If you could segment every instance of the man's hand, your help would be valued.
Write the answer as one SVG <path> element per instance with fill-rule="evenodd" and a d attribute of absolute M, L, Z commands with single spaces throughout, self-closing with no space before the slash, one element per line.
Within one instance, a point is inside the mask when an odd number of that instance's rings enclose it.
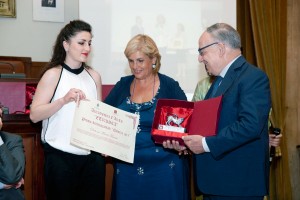
<path fill-rule="evenodd" d="M 182 138 L 185 144 L 194 154 L 198 154 L 203 153 L 205 152 L 202 144 L 202 138 L 204 138 L 200 135 L 186 135 L 188 136 L 183 136 Z"/>
<path fill-rule="evenodd" d="M 24 179 L 22 178 L 19 182 L 14 185 L 15 188 L 17 189 L 21 187 L 24 183 Z"/>
<path fill-rule="evenodd" d="M 274 134 L 269 134 L 269 144 L 270 148 L 272 146 L 277 147 L 279 146 L 281 142 L 282 134 L 277 135 L 277 136 Z"/>
<path fill-rule="evenodd" d="M 4 189 L 9 189 L 13 188 L 13 187 L 17 189 L 21 187 L 24 183 L 24 179 L 22 178 L 20 181 L 14 184 L 8 185 L 5 184 L 4 187 Z"/>

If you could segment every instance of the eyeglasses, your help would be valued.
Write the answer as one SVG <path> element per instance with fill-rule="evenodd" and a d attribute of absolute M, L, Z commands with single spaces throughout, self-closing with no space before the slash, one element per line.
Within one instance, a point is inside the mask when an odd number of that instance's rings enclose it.
<path fill-rule="evenodd" d="M 203 56 L 204 54 L 203 50 L 211 46 L 219 43 L 220 42 L 215 42 L 210 44 L 209 44 L 203 47 L 198 49 L 199 55 Z"/>

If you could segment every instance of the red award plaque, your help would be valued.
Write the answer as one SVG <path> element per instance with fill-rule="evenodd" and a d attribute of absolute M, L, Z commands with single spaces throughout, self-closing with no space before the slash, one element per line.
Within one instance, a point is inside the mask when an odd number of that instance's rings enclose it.
<path fill-rule="evenodd" d="M 160 144 L 167 140 L 177 140 L 181 145 L 185 145 L 184 144 L 181 138 L 185 135 L 194 135 L 196 134 L 204 136 L 212 136 L 216 134 L 218 122 L 219 117 L 221 108 L 222 96 L 217 97 L 209 99 L 195 102 L 184 101 L 180 100 L 166 99 L 159 99 L 157 103 L 153 122 L 152 127 L 152 136 L 155 142 Z"/>

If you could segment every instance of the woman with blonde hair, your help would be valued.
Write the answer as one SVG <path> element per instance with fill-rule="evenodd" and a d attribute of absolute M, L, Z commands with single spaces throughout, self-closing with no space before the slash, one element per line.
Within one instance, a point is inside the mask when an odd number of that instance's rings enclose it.
<path fill-rule="evenodd" d="M 180 200 L 185 200 L 190 199 L 189 184 L 189 167 L 188 158 L 178 156 L 177 152 L 173 150 L 165 149 L 160 145 L 155 144 L 151 137 L 151 130 L 155 107 L 158 99 L 162 98 L 186 100 L 186 97 L 178 82 L 167 76 L 159 73 L 161 56 L 155 43 L 149 36 L 140 34 L 132 38 L 128 43 L 124 53 L 128 60 L 132 75 L 124 77 L 117 83 L 105 100 L 106 103 L 129 112 L 135 113 L 140 115 L 140 119 L 136 139 L 135 152 L 133 164 L 126 163 L 115 159 L 112 199 L 123 200 L 141 200 L 165 199 Z"/>

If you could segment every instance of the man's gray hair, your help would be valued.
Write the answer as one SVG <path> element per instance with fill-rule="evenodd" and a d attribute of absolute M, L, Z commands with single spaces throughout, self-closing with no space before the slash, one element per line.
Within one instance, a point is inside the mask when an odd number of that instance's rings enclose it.
<path fill-rule="evenodd" d="M 206 31 L 214 38 L 219 42 L 225 43 L 227 45 L 234 49 L 241 49 L 241 41 L 239 33 L 232 27 L 229 25 L 225 23 L 217 23 L 213 25 L 209 27 L 208 27 Z"/>

